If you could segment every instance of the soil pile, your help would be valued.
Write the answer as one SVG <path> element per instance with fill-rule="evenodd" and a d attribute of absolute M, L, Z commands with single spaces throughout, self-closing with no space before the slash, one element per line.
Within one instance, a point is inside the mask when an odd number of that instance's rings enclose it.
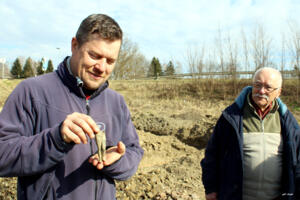
<path fill-rule="evenodd" d="M 127 181 L 121 182 L 117 182 L 117 186 L 118 190 L 117 195 L 118 199 L 159 199 L 163 200 L 178 199 L 203 199 L 204 192 L 201 180 L 201 176 L 200 161 L 203 157 L 204 150 L 200 150 L 195 147 L 185 144 L 175 137 L 173 136 L 159 136 L 152 134 L 149 132 L 139 131 L 140 138 L 142 147 L 145 151 L 145 153 L 136 175 Z"/>

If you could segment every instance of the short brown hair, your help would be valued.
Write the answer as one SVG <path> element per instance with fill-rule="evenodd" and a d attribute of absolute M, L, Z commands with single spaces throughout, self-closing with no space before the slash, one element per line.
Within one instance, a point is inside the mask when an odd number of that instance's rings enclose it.
<path fill-rule="evenodd" d="M 82 21 L 78 29 L 76 34 L 76 38 L 79 44 L 80 45 L 81 45 L 90 40 L 91 36 L 95 34 L 99 35 L 99 37 L 103 39 L 112 41 L 117 40 L 121 40 L 122 42 L 122 38 L 123 34 L 121 29 L 117 22 L 115 20 L 108 16 L 103 14 L 94 14 L 90 15 Z"/>

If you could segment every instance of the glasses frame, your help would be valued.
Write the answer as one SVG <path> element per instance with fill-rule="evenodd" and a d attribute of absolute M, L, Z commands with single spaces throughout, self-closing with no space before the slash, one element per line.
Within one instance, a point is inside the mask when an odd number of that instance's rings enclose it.
<path fill-rule="evenodd" d="M 271 93 L 277 90 L 278 88 L 279 90 L 279 87 L 275 88 L 269 87 L 271 86 L 267 86 L 263 84 L 259 83 L 253 83 L 253 88 L 257 89 L 258 90 L 262 89 L 260 88 L 264 88 L 264 89 L 267 93 Z"/>

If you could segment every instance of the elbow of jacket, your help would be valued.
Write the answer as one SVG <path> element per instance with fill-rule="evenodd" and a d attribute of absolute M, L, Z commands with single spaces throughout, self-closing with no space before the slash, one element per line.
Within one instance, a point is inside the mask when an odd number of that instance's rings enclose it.
<path fill-rule="evenodd" d="M 138 166 L 134 167 L 130 170 L 125 173 L 121 174 L 120 175 L 115 177 L 116 180 L 121 181 L 125 181 L 129 179 L 134 175 L 137 170 L 138 167 L 136 167 Z"/>

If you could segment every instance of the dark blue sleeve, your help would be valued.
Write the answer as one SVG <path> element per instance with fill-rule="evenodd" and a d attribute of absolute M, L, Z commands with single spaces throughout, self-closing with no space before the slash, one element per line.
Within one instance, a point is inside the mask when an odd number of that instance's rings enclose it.
<path fill-rule="evenodd" d="M 201 160 L 202 174 L 202 180 L 205 190 L 206 194 L 219 191 L 218 190 L 218 182 L 219 174 L 218 176 L 219 156 L 220 147 L 221 135 L 223 129 L 224 131 L 224 127 L 223 127 L 225 120 L 223 116 L 221 116 L 217 122 L 213 132 L 207 144 L 205 151 L 205 155 L 202 161 Z"/>
<path fill-rule="evenodd" d="M 291 172 L 288 173 L 293 175 L 291 176 L 293 177 L 289 177 L 287 176 L 282 178 L 286 178 L 289 181 L 295 184 L 293 188 L 294 190 L 295 188 L 295 193 L 296 199 L 300 199 L 300 130 L 299 125 L 297 121 L 289 110 L 285 113 L 285 115 L 280 119 L 282 119 L 281 123 L 282 123 L 284 130 L 287 133 L 288 137 L 288 145 L 290 149 L 286 151 L 292 159 L 291 158 L 290 164 L 292 164 L 293 165 L 287 169 L 290 170 L 294 170 Z M 292 181 L 287 178 L 291 178 L 294 179 Z M 289 164 L 288 162 L 285 163 Z"/>
<path fill-rule="evenodd" d="M 295 168 L 295 178 L 296 186 L 295 184 L 296 192 L 295 190 L 296 195 L 296 199 L 300 199 L 300 131 L 299 127 L 296 131 L 296 140 L 295 140 L 297 144 L 296 146 L 297 146 L 296 150 L 297 158 L 297 162 Z"/>
<path fill-rule="evenodd" d="M 70 147 L 70 145 L 63 142 L 60 135 L 60 125 L 58 124 L 55 126 L 38 133 L 35 133 L 35 114 L 37 106 L 31 97 L 30 92 L 30 86 L 27 84 L 20 83 L 8 98 L 0 114 L 0 176 L 26 176 L 44 172 L 62 160 L 65 153 Z"/>
<path fill-rule="evenodd" d="M 293 127 L 289 130 L 294 130 L 295 132 L 294 136 L 296 156 L 297 158 L 295 169 L 295 178 L 296 186 L 295 184 L 296 192 L 295 190 L 296 198 L 296 199 L 300 199 L 300 129 L 299 125 L 297 121 L 290 112 L 291 118 L 291 123 Z"/>

